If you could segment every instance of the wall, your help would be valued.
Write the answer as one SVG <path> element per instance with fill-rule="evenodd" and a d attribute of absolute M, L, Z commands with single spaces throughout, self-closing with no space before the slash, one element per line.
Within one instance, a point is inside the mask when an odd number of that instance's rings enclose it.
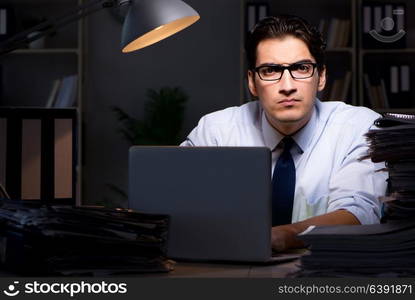
<path fill-rule="evenodd" d="M 87 37 L 85 63 L 86 69 L 84 111 L 84 165 L 83 169 L 84 183 L 84 192 L 83 203 L 100 203 L 104 198 L 116 199 L 106 186 L 107 182 L 113 184 L 127 191 L 128 171 L 128 145 L 117 130 L 118 126 L 114 113 L 110 111 L 110 106 L 117 105 L 136 117 L 142 116 L 143 105 L 146 100 L 145 92 L 147 88 L 157 89 L 164 86 L 180 86 L 189 94 L 183 137 L 195 126 L 202 115 L 223 108 L 240 104 L 240 45 L 241 41 L 240 26 L 240 0 L 187 0 L 186 2 L 199 12 L 201 19 L 189 28 L 165 40 L 136 52 L 128 54 L 121 54 L 119 45 L 121 26 L 107 11 L 102 11 L 88 18 L 86 32 Z"/>

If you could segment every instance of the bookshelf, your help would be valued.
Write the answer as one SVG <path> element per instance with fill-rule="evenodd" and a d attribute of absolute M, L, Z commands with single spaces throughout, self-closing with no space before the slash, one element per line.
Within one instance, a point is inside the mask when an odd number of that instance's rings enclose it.
<path fill-rule="evenodd" d="M 326 89 L 317 96 L 324 101 L 333 100 L 340 100 L 354 105 L 367 106 L 379 112 L 391 111 L 405 113 L 415 112 L 415 88 L 413 71 L 415 64 L 415 21 L 405 14 L 415 9 L 415 2 L 407 0 L 340 0 L 336 1 L 322 0 L 313 1 L 311 6 L 309 1 L 301 0 L 282 1 L 242 0 L 241 9 L 244 13 L 241 26 L 245 36 L 247 20 L 246 7 L 251 4 L 264 5 L 269 6 L 269 16 L 282 13 L 297 15 L 304 18 L 321 30 L 327 43 L 326 56 L 327 71 L 328 77 Z M 377 40 L 368 42 L 368 26 L 385 36 L 392 36 L 398 32 L 398 25 L 405 29 L 405 36 L 393 43 L 378 42 Z M 241 91 L 242 99 L 248 96 L 245 85 L 246 69 L 243 65 Z M 404 11 L 401 18 L 395 13 L 401 7 Z M 244 56 L 242 40 L 241 47 L 241 61 Z M 369 6 L 372 18 L 368 21 L 368 8 Z M 398 78 L 391 79 L 392 74 L 398 73 Z M 392 18 L 386 19 L 393 12 Z"/>
<path fill-rule="evenodd" d="M 77 157 L 76 174 L 76 202 L 80 205 L 82 176 L 81 167 L 82 155 L 81 148 L 82 118 L 84 59 L 84 20 L 69 24 L 35 43 L 0 57 L 0 108 L 15 107 L 22 109 L 43 109 L 47 108 L 56 80 L 61 83 L 55 90 L 55 98 L 59 100 L 59 92 L 63 93 L 63 80 L 71 76 L 76 78 L 74 86 L 71 91 L 73 93 L 67 107 L 75 107 L 77 114 L 76 134 L 77 138 L 77 149 L 75 149 Z M 6 34 L 11 35 L 32 27 L 40 22 L 63 15 L 86 0 L 4 0 L 0 5 L 0 9 L 8 10 L 7 18 L 13 18 Z M 1 35 L 2 30 L 0 27 L 0 39 L 8 38 Z M 52 106 L 53 111 L 59 109 Z"/>
<path fill-rule="evenodd" d="M 414 66 L 415 62 L 415 40 L 414 38 L 415 22 L 409 18 L 408 12 L 415 9 L 413 1 L 386 1 L 356 0 L 359 8 L 358 14 L 360 22 L 358 30 L 359 36 L 359 43 L 361 46 L 358 50 L 359 55 L 358 64 L 360 87 L 359 92 L 360 104 L 371 107 L 379 112 L 392 111 L 392 112 L 413 113 L 415 110 L 415 101 L 413 101 L 415 94 L 413 82 L 414 82 L 414 77 L 411 70 Z M 405 35 L 393 43 L 380 43 L 372 37 L 368 36 L 366 27 L 371 23 L 378 23 L 379 18 L 385 20 L 388 18 L 392 19 L 393 30 L 386 30 L 383 23 L 374 28 L 384 36 L 392 37 L 398 33 L 399 29 L 405 29 Z M 404 14 L 397 14 L 399 8 L 403 9 Z M 365 76 L 369 79 L 365 81 Z"/>

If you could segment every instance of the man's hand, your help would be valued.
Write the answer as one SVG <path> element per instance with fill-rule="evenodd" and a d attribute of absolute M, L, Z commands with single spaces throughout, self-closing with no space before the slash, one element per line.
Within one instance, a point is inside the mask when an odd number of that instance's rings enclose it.
<path fill-rule="evenodd" d="M 297 233 L 295 229 L 291 223 L 286 225 L 276 226 L 272 228 L 271 243 L 273 250 L 280 252 L 284 251 L 288 249 L 297 248 L 301 248 L 305 246 L 303 242 L 296 237 Z"/>
<path fill-rule="evenodd" d="M 281 252 L 290 249 L 297 248 L 301 248 L 305 246 L 303 242 L 297 238 L 297 235 L 305 230 L 312 225 L 357 225 L 361 223 L 358 220 L 354 215 L 349 212 L 345 210 L 338 210 L 322 215 L 318 216 L 296 223 L 284 225 L 276 226 L 272 228 L 271 237 L 271 243 L 273 250 Z"/>

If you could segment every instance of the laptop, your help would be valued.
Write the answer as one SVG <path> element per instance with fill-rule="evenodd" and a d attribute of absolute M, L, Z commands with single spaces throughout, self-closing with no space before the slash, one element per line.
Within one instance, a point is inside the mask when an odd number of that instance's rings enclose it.
<path fill-rule="evenodd" d="M 184 147 L 162 146 L 132 146 L 129 152 L 129 208 L 142 212 L 171 215 L 167 245 L 167 257 L 178 260 L 248 262 L 278 262 L 287 261 L 300 257 L 296 254 L 272 256 L 271 244 L 271 153 L 267 147 Z"/>

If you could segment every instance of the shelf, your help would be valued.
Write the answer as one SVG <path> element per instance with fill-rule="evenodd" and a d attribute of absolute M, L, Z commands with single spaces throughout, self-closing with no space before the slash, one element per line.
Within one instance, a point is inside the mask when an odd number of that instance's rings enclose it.
<path fill-rule="evenodd" d="M 71 75 L 76 75 L 78 80 L 76 89 L 77 113 L 79 117 L 76 122 L 76 135 L 79 141 L 82 141 L 82 109 L 84 64 L 85 20 L 81 19 L 56 30 L 56 34 L 44 36 L 44 46 L 40 48 L 29 48 L 29 46 L 12 51 L 1 57 L 0 70 L 0 96 L 1 100 L 0 106 L 20 106 L 24 108 L 30 108 L 43 109 L 51 96 L 58 97 L 60 92 L 65 93 L 64 87 L 56 81 Z M 12 8 L 13 17 L 9 20 L 14 20 L 15 24 L 11 27 L 10 34 L 20 33 L 26 28 L 32 28 L 32 23 L 38 20 L 56 18 L 73 10 L 80 4 L 85 3 L 91 0 L 0 0 L 1 4 Z M 78 161 L 74 170 L 76 178 L 76 199 L 78 206 L 81 202 L 82 186 L 82 144 L 78 142 L 74 150 Z M 65 108 L 65 110 L 74 108 Z"/>
<path fill-rule="evenodd" d="M 37 0 L 36 3 L 37 5 L 41 4 L 40 5 L 47 3 L 45 4 L 49 4 L 52 2 L 53 2 L 58 5 L 72 3 L 76 3 L 80 0 L 56 0 L 52 1 L 48 0 Z M 6 0 L 4 1 L 5 3 L 3 4 L 11 4 L 15 5 L 18 4 L 29 5 L 33 5 L 33 0 Z"/>
<path fill-rule="evenodd" d="M 22 49 L 16 50 L 10 53 L 11 54 L 79 54 L 79 50 L 76 48 L 52 48 L 48 49 Z"/>
<path fill-rule="evenodd" d="M 340 48 L 328 48 L 326 49 L 326 53 L 329 52 L 327 53 L 334 52 L 346 52 L 353 53 L 353 48 L 345 47 L 347 48 L 341 47 L 342 48 L 338 47 Z"/>
<path fill-rule="evenodd" d="M 361 50 L 361 54 L 386 54 L 405 53 L 415 53 L 415 48 L 405 48 L 401 49 L 363 49 Z"/>
<path fill-rule="evenodd" d="M 393 113 L 413 114 L 415 114 L 415 108 L 391 108 L 387 109 L 385 108 L 379 109 L 381 108 L 376 109 L 372 108 L 374 110 L 379 113 L 384 113 L 388 112 Z"/>

